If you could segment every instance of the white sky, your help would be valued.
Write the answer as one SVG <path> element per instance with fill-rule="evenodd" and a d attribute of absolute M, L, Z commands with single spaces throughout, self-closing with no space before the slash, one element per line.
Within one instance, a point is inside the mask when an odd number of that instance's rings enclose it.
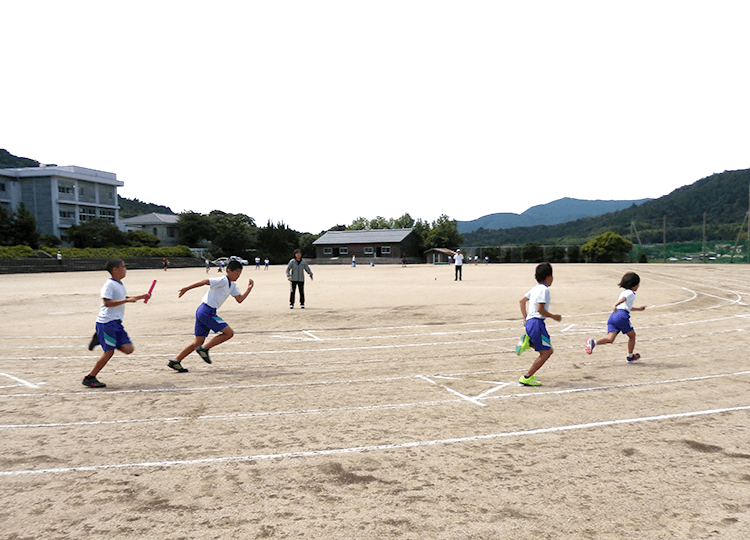
<path fill-rule="evenodd" d="M 750 1 L 689 0 L 610 2 L 603 0 L 472 1 L 410 0 L 133 1 L 4 1 L 0 9 L 0 99 L 0 146 L 15 155 L 61 165 L 75 165 L 113 172 L 125 183 L 120 195 L 171 207 L 174 212 L 220 210 L 252 216 L 258 225 L 282 221 L 295 230 L 316 233 L 362 216 L 396 218 L 406 213 L 432 222 L 441 214 L 466 221 L 496 212 L 517 212 L 567 196 L 584 199 L 656 198 L 713 173 L 750 167 L 750 72 L 748 68 Z"/>

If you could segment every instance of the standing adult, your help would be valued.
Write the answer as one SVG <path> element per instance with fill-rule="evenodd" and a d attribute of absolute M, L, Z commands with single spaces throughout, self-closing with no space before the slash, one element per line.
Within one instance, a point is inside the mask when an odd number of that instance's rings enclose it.
<path fill-rule="evenodd" d="M 455 272 L 455 280 L 462 280 L 462 269 L 464 257 L 460 250 L 461 249 L 457 249 L 454 256 Z"/>
<path fill-rule="evenodd" d="M 290 309 L 294 309 L 295 299 L 295 293 L 297 288 L 299 288 L 300 298 L 300 308 L 305 309 L 304 276 L 304 272 L 308 273 L 312 281 L 313 275 L 306 261 L 302 259 L 302 254 L 300 249 L 296 249 L 293 254 L 293 258 L 289 262 L 286 271 L 287 278 L 290 282 Z"/>

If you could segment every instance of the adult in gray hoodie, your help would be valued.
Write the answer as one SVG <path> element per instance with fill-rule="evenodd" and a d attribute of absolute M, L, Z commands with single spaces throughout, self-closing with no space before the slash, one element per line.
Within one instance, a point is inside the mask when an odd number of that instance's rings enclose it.
<path fill-rule="evenodd" d="M 297 249 L 293 253 L 294 257 L 289 262 L 286 271 L 287 278 L 290 282 L 290 309 L 294 308 L 296 288 L 299 288 L 300 298 L 300 306 L 303 310 L 305 306 L 304 281 L 304 272 L 308 273 L 312 281 L 313 275 L 306 261 L 302 259 L 302 255 L 301 250 Z"/>

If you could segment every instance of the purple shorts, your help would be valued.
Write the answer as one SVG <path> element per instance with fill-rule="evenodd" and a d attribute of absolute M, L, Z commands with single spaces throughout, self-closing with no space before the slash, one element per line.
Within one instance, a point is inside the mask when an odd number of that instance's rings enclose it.
<path fill-rule="evenodd" d="M 104 351 L 107 351 L 121 348 L 124 345 L 132 343 L 120 320 L 103 323 L 96 323 L 96 330 L 99 341 L 99 343 Z"/>
<path fill-rule="evenodd" d="M 634 330 L 630 322 L 630 312 L 623 309 L 616 309 L 609 317 L 607 323 L 607 332 L 622 332 L 624 335 Z"/>
<path fill-rule="evenodd" d="M 204 303 L 203 303 L 196 309 L 196 318 L 194 335 L 197 336 L 207 337 L 211 331 L 218 333 L 229 325 L 217 315 L 216 309 L 211 307 Z"/>
<path fill-rule="evenodd" d="M 533 318 L 525 322 L 526 333 L 529 337 L 532 345 L 537 352 L 552 349 L 550 337 L 547 331 L 544 319 Z"/>

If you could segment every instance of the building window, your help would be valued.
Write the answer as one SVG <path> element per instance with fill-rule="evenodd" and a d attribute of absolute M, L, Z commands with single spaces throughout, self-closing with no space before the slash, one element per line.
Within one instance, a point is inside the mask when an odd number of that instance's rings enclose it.
<path fill-rule="evenodd" d="M 348 253 L 348 247 L 340 247 L 339 250 L 340 255 L 347 255 Z"/>
<path fill-rule="evenodd" d="M 74 211 L 70 211 L 60 210 L 59 213 L 59 217 L 65 219 L 75 219 L 75 213 Z"/>
<path fill-rule="evenodd" d="M 6 187 L 5 183 L 0 183 L 0 192 L 4 192 L 6 191 Z"/>
<path fill-rule="evenodd" d="M 389 246 L 383 246 L 381 249 L 381 253 L 384 255 L 390 255 L 391 253 L 391 247 Z"/>
<path fill-rule="evenodd" d="M 364 254 L 367 255 L 372 255 L 374 252 L 374 248 L 372 247 L 365 247 L 364 250 Z"/>
<path fill-rule="evenodd" d="M 115 223 L 115 210 L 101 209 L 100 208 L 99 213 L 100 218 L 105 220 L 110 223 Z"/>
<path fill-rule="evenodd" d="M 92 207 L 80 207 L 79 212 L 79 221 L 82 222 L 94 220 L 97 218 L 96 209 Z"/>
<path fill-rule="evenodd" d="M 329 255 L 329 256 L 333 254 L 333 249 L 330 247 L 325 247 L 323 250 L 323 254 L 325 255 Z"/>
<path fill-rule="evenodd" d="M 60 185 L 58 185 L 58 192 L 61 194 L 73 194 L 74 192 L 74 188 L 70 186 Z"/>

